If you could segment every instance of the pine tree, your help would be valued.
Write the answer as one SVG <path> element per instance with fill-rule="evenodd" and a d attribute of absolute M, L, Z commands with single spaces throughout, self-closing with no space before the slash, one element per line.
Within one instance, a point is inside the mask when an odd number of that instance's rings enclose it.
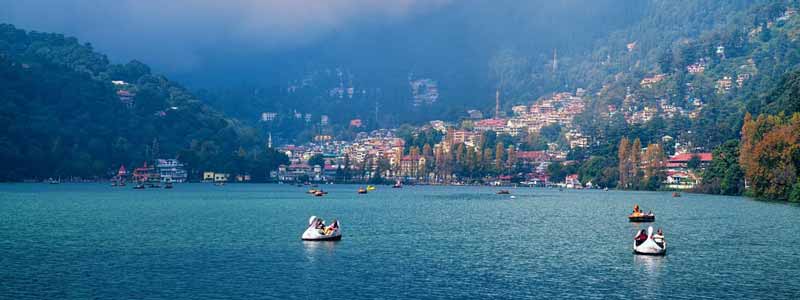
<path fill-rule="evenodd" d="M 619 186 L 622 188 L 629 188 L 629 174 L 630 170 L 629 153 L 630 148 L 629 141 L 627 137 L 623 137 L 620 141 L 618 148 L 619 175 Z"/>

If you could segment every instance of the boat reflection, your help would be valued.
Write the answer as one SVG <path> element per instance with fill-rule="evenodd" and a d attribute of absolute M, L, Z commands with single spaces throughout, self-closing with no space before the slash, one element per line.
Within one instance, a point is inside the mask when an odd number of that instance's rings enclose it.
<path fill-rule="evenodd" d="M 339 243 L 338 241 L 303 241 L 303 246 L 307 257 L 309 261 L 313 261 L 317 258 L 331 255 L 334 253 L 335 249 Z"/>
<path fill-rule="evenodd" d="M 639 255 L 633 255 L 634 264 L 637 268 L 641 267 L 645 274 L 650 275 L 657 278 L 663 265 L 667 258 L 663 256 Z"/>

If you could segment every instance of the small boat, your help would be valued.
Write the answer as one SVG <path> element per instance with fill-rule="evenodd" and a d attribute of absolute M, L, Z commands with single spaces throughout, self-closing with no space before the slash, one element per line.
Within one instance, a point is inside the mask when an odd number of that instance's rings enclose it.
<path fill-rule="evenodd" d="M 214 185 L 217 186 L 224 186 L 225 184 L 226 183 L 221 181 L 219 182 L 215 182 Z"/>
<path fill-rule="evenodd" d="M 376 187 L 371 185 L 370 185 L 368 186 L 367 187 L 367 191 L 372 191 L 376 190 Z"/>
<path fill-rule="evenodd" d="M 606 187 L 602 190 L 607 191 L 608 191 L 608 187 Z"/>
<path fill-rule="evenodd" d="M 392 187 L 393 188 L 402 188 L 402 182 L 398 180 Z"/>
<path fill-rule="evenodd" d="M 366 194 L 368 193 L 367 189 L 363 188 L 359 188 L 357 192 L 359 194 Z"/>
<path fill-rule="evenodd" d="M 137 184 L 137 185 L 133 187 L 133 189 L 142 190 L 140 189 L 145 189 L 145 185 L 142 183 L 141 183 Z"/>
<path fill-rule="evenodd" d="M 317 191 L 312 194 L 316 197 L 321 197 L 328 193 L 327 192 L 321 191 Z"/>
<path fill-rule="evenodd" d="M 301 239 L 305 241 L 336 241 L 341 240 L 341 229 L 338 220 L 334 220 L 331 225 L 325 227 L 324 221 L 316 216 L 310 216 L 309 223 L 308 227 L 302 235 Z"/>
<path fill-rule="evenodd" d="M 501 190 L 496 193 L 499 195 L 509 195 L 510 193 L 510 191 L 508 190 Z"/>
<path fill-rule="evenodd" d="M 681 197 L 681 194 L 678 192 L 673 192 L 672 195 L 672 197 L 677 197 L 675 198 L 680 197 Z"/>
<path fill-rule="evenodd" d="M 634 206 L 634 208 L 633 212 L 628 216 L 628 218 L 630 222 L 654 222 L 655 220 L 655 215 L 651 212 L 645 213 L 640 210 L 638 204 Z"/>
<path fill-rule="evenodd" d="M 171 189 L 173 188 L 173 184 L 170 182 L 169 182 L 165 184 L 164 188 L 167 189 Z"/>
<path fill-rule="evenodd" d="M 634 238 L 633 250 L 635 254 L 650 255 L 666 255 L 666 241 L 662 235 L 654 235 L 652 226 L 649 226 L 646 233 L 643 229 Z"/>

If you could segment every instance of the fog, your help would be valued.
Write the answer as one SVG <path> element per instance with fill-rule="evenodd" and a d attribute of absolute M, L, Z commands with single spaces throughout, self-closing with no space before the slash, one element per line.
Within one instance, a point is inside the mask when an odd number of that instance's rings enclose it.
<path fill-rule="evenodd" d="M 64 33 L 89 43 L 118 63 L 137 59 L 149 64 L 156 70 L 193 84 L 209 85 L 283 76 L 293 68 L 304 67 L 309 64 L 358 64 L 380 67 L 390 61 L 433 70 L 454 63 L 483 65 L 490 53 L 501 47 L 512 47 L 534 56 L 550 53 L 555 46 L 565 51 L 585 45 L 609 29 L 634 21 L 645 5 L 642 1 L 625 0 L 499 1 L 397 0 L 393 1 L 371 0 L 276 0 L 272 1 L 242 0 L 223 1 L 201 0 L 148 1 L 125 0 L 110 1 L 68 0 L 51 1 L 39 0 L 1 0 L 0 22 L 11 23 L 23 29 Z"/>

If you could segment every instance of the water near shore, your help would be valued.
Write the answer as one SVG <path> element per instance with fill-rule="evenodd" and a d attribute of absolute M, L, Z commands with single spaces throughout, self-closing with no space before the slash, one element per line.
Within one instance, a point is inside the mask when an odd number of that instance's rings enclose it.
<path fill-rule="evenodd" d="M 251 299 L 464 298 L 563 298 L 574 296 L 589 298 L 792 298 L 800 294 L 800 206 L 755 201 L 744 198 L 686 194 L 674 199 L 670 193 L 599 191 L 565 191 L 522 188 L 510 190 L 516 198 L 495 194 L 496 189 L 477 187 L 408 187 L 401 189 L 382 187 L 367 195 L 357 195 L 355 186 L 324 186 L 331 194 L 320 198 L 307 196 L 304 188 L 282 185 L 229 185 L 221 187 L 198 184 L 177 185 L 171 190 L 136 190 L 89 184 L 0 184 L 0 298 L 11 299 Z M 663 227 L 670 245 L 667 257 L 634 256 L 631 252 L 632 235 L 640 226 L 627 222 L 626 216 L 635 202 L 657 213 L 656 227 Z M 341 219 L 344 237 L 340 243 L 312 243 L 299 241 L 310 215 Z"/>

